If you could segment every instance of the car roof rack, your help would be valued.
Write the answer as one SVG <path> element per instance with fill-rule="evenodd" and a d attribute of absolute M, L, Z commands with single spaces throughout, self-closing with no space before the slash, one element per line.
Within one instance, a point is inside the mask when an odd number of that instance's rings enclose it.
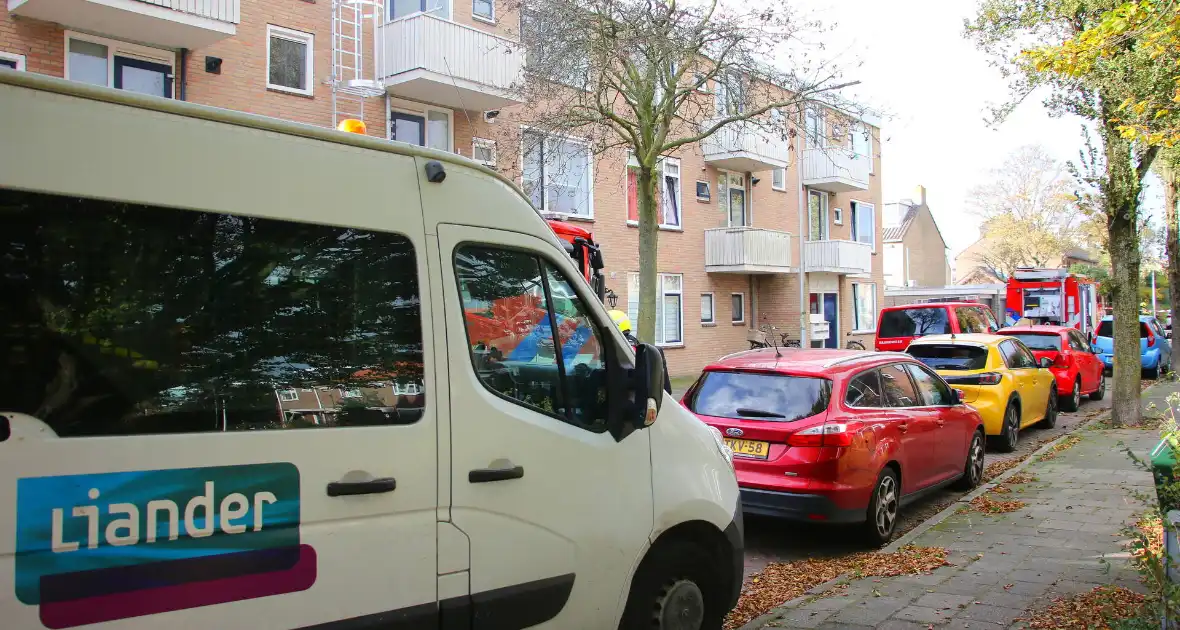
<path fill-rule="evenodd" d="M 854 362 L 870 358 L 880 357 L 884 356 L 912 358 L 911 356 L 905 353 L 897 352 L 875 352 L 867 351 L 851 356 L 842 357 L 828 362 L 821 366 L 825 369 L 841 364 Z"/>

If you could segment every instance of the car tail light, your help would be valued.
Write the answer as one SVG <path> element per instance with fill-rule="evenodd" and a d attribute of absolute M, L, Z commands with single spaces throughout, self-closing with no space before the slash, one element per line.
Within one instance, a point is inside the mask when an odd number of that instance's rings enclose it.
<path fill-rule="evenodd" d="M 787 445 L 794 447 L 819 447 L 823 446 L 844 447 L 851 446 L 853 438 L 864 424 L 859 422 L 851 422 L 847 423 L 829 423 L 808 428 L 792 434 L 787 438 Z"/>
<path fill-rule="evenodd" d="M 992 372 L 993 373 L 984 373 L 979 375 L 979 384 L 984 385 L 994 385 L 999 384 L 1002 380 L 1001 374 Z"/>
<path fill-rule="evenodd" d="M 1068 358 L 1065 353 L 1058 353 L 1054 361 L 1054 366 L 1063 368 L 1068 366 Z"/>
<path fill-rule="evenodd" d="M 1148 328 L 1147 344 L 1146 342 L 1147 347 L 1154 347 L 1155 343 L 1155 336 L 1149 326 Z"/>

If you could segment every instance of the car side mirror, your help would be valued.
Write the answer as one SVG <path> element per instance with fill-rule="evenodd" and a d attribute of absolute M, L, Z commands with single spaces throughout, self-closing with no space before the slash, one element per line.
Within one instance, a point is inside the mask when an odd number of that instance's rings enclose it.
<path fill-rule="evenodd" d="M 951 388 L 951 405 L 958 405 L 962 404 L 963 398 L 963 392 L 960 390 L 955 388 Z"/>
<path fill-rule="evenodd" d="M 1090 348 L 1090 352 L 1093 354 L 1099 354 L 1100 352 L 1099 348 L 1095 345 L 1091 345 Z"/>
<path fill-rule="evenodd" d="M 1050 358 L 1046 357 L 1042 357 L 1039 362 L 1039 367 L 1043 369 L 1047 369 L 1052 366 L 1053 362 Z"/>

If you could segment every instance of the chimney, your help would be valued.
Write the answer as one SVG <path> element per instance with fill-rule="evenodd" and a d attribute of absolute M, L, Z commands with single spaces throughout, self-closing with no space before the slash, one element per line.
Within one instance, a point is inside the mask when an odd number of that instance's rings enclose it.
<path fill-rule="evenodd" d="M 919 206 L 925 207 L 927 203 L 926 194 L 926 188 L 922 185 L 918 185 L 916 189 L 917 196 L 919 200 Z"/>

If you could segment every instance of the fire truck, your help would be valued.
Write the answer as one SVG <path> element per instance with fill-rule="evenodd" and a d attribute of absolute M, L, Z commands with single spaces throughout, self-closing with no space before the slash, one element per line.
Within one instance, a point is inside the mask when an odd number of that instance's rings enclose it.
<path fill-rule="evenodd" d="M 1040 324 L 1064 325 L 1074 327 L 1089 336 L 1096 328 L 1102 316 L 1098 295 L 1098 286 L 1092 279 L 1057 268 L 1019 268 L 1008 278 L 1006 292 L 1006 321 L 1009 326 L 1024 318 Z"/>
<path fill-rule="evenodd" d="M 602 270 L 604 266 L 604 262 L 600 247 L 594 241 L 591 232 L 581 227 L 560 220 L 559 215 L 543 214 L 544 218 L 550 227 L 562 242 L 565 249 L 577 264 L 583 275 L 592 288 L 601 303 L 605 300 L 606 292 L 605 282 Z"/>

